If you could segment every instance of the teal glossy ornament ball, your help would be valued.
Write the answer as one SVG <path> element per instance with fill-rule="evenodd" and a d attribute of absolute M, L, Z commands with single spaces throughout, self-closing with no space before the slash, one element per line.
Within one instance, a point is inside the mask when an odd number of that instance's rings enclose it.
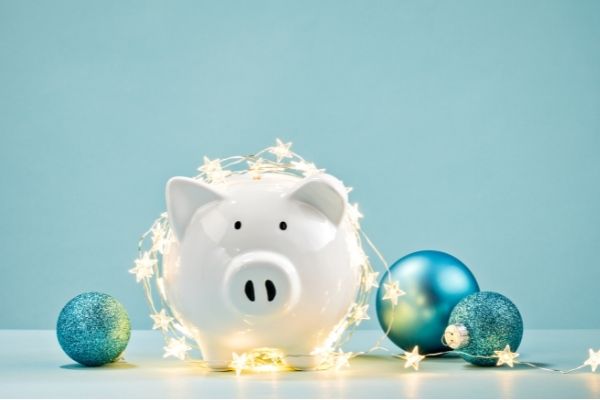
<path fill-rule="evenodd" d="M 86 366 L 99 366 L 116 361 L 125 349 L 129 341 L 131 330 L 130 319 L 123 305 L 110 295 L 96 292 L 89 292 L 78 295 L 67 303 L 60 313 L 57 323 L 57 335 L 59 343 L 66 354 L 75 361 Z"/>
<path fill-rule="evenodd" d="M 449 324 L 445 332 L 444 339 L 451 348 L 455 349 L 462 358 L 475 365 L 486 366 L 496 365 L 495 351 L 502 351 L 507 344 L 513 352 L 519 347 L 523 334 L 523 322 L 521 314 L 513 302 L 501 294 L 493 292 L 480 292 L 467 297 L 457 304 L 450 315 Z"/>
<path fill-rule="evenodd" d="M 410 351 L 417 345 L 421 354 L 427 354 L 450 350 L 441 342 L 452 309 L 464 297 L 479 291 L 479 286 L 474 276 L 465 264 L 450 254 L 438 251 L 427 250 L 412 253 L 396 261 L 382 278 L 376 297 L 377 316 L 381 327 L 392 342 L 404 350 Z M 404 296 L 397 297 L 397 306 L 386 296 L 386 287 L 392 281 L 397 281 L 401 290 L 405 292 Z"/>

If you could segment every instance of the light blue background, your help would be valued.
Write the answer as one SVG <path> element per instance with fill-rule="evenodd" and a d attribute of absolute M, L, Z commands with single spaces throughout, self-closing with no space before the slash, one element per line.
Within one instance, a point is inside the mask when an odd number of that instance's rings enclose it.
<path fill-rule="evenodd" d="M 470 266 L 484 289 L 500 291 L 518 303 L 528 328 L 599 328 L 600 316 L 597 306 L 600 272 L 600 1 L 493 1 L 430 2 L 282 1 L 264 2 L 0 1 L 0 144 L 1 224 L 0 328 L 52 328 L 63 303 L 82 291 L 97 290 L 113 294 L 125 304 L 137 329 L 151 326 L 142 292 L 127 271 L 133 265 L 138 237 L 164 208 L 163 185 L 172 175 L 193 175 L 202 158 L 250 153 L 270 145 L 276 136 L 293 141 L 295 150 L 355 187 L 353 194 L 365 215 L 363 226 L 390 261 L 421 248 L 447 250 Z M 376 327 L 375 320 L 361 326 Z"/>

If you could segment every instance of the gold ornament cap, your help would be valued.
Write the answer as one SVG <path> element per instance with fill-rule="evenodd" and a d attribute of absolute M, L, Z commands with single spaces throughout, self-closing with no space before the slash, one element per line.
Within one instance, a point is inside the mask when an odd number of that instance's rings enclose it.
<path fill-rule="evenodd" d="M 445 330 L 444 337 L 444 341 L 447 346 L 455 350 L 459 349 L 466 346 L 469 342 L 469 333 L 467 329 L 464 325 L 460 324 L 453 324 L 448 326 Z"/>

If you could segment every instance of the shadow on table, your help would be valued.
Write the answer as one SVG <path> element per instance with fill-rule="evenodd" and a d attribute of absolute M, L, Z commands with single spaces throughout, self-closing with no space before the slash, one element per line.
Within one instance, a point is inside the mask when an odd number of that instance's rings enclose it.
<path fill-rule="evenodd" d="M 479 366 L 468 363 L 466 363 L 464 369 L 471 370 L 485 370 L 487 369 L 499 371 L 522 370 L 529 370 L 533 371 L 537 369 L 527 365 L 521 364 L 515 364 L 512 368 L 507 366 L 501 366 L 499 367 L 495 365 L 489 366 Z M 551 364 L 535 362 L 537 363 L 533 363 L 538 367 L 543 368 L 552 368 Z"/>
<path fill-rule="evenodd" d="M 219 379 L 245 381 L 271 381 L 275 380 L 296 381 L 318 381 L 323 382 L 327 381 L 364 380 L 379 379 L 384 377 L 395 379 L 401 376 L 415 375 L 412 368 L 408 369 L 404 368 L 404 361 L 395 357 L 378 355 L 361 355 L 350 360 L 351 368 L 343 368 L 337 371 L 333 368 L 327 370 L 317 371 L 289 371 L 267 372 L 243 372 L 238 378 L 233 371 L 219 372 L 205 370 L 196 370 L 195 374 L 199 372 L 205 376 L 210 376 L 215 379 Z M 418 374 L 421 376 L 442 376 L 448 373 L 437 368 L 433 370 L 421 370 Z M 187 370 L 185 374 L 194 374 L 193 370 Z M 455 362 L 455 360 L 449 359 L 448 362 Z M 442 360 L 441 356 L 438 360 Z"/>
<path fill-rule="evenodd" d="M 114 362 L 116 363 L 111 363 L 100 366 L 86 366 L 81 364 L 75 363 L 71 364 L 67 364 L 60 366 L 61 369 L 78 370 L 91 370 L 89 369 L 98 370 L 103 370 L 107 369 L 109 370 L 130 369 L 137 368 L 137 365 L 126 362 Z"/>

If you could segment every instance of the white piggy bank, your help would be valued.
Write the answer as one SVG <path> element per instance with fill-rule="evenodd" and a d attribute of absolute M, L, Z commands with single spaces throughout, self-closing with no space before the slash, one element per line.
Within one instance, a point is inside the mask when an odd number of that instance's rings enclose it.
<path fill-rule="evenodd" d="M 352 265 L 350 254 L 356 240 L 350 221 L 346 218 L 347 192 L 342 183 L 331 175 L 321 174 L 307 178 L 274 174 L 263 174 L 261 180 L 253 180 L 248 175 L 232 176 L 223 185 L 210 185 L 190 178 L 176 177 L 169 181 L 166 188 L 167 211 L 170 224 L 178 240 L 164 258 L 164 289 L 172 311 L 197 342 L 209 367 L 216 369 L 227 369 L 234 351 L 239 354 L 259 348 L 276 348 L 286 354 L 288 363 L 292 368 L 305 369 L 317 366 L 318 359 L 310 354 L 325 343 L 332 330 L 343 318 L 354 301 L 359 287 L 360 265 Z"/>

